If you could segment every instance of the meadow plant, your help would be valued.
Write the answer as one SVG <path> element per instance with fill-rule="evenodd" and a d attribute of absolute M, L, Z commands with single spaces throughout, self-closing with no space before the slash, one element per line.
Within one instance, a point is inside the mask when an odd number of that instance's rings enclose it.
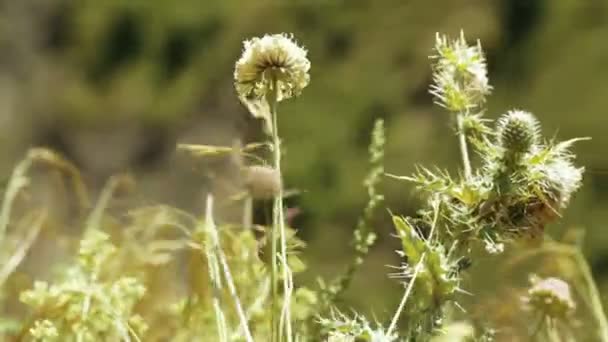
<path fill-rule="evenodd" d="M 286 221 L 284 198 L 287 194 L 281 171 L 282 148 L 278 122 L 278 104 L 301 94 L 310 81 L 308 53 L 287 34 L 274 34 L 248 40 L 234 68 L 236 94 L 253 116 L 262 120 L 268 141 L 222 146 L 179 144 L 178 149 L 202 158 L 228 158 L 240 169 L 239 192 L 228 200 L 243 202 L 242 222 L 234 223 L 215 217 L 216 197 L 211 191 L 206 196 L 204 208 L 198 215 L 165 205 L 134 207 L 119 216 L 110 208 L 123 189 L 134 187 L 131 177 L 111 177 L 92 209 L 76 167 L 46 149 L 33 149 L 16 168 L 8 182 L 0 212 L 0 338 L 12 341 L 327 341 L 331 342 L 452 341 L 498 341 L 512 338 L 500 336 L 502 327 L 488 328 L 493 323 L 470 318 L 459 299 L 470 294 L 466 284 L 476 281 L 473 269 L 477 258 L 504 259 L 513 265 L 545 253 L 574 263 L 578 274 L 552 274 L 541 268 L 530 283 L 512 291 L 521 294 L 518 299 L 498 305 L 530 318 L 518 338 L 543 341 L 575 341 L 581 330 L 573 316 L 586 310 L 593 326 L 583 338 L 608 341 L 608 327 L 599 294 L 589 268 L 577 247 L 555 241 L 544 241 L 546 226 L 559 219 L 581 184 L 583 168 L 575 166 L 572 146 L 579 138 L 560 142 L 542 139 L 540 122 L 532 113 L 511 109 L 493 122 L 483 116 L 486 101 L 491 92 L 484 53 L 479 42 L 470 46 L 462 33 L 455 39 L 437 34 L 432 62 L 433 83 L 429 89 L 437 104 L 447 111 L 446 121 L 453 124 L 463 168 L 457 172 L 419 166 L 411 177 L 384 173 L 385 128 L 382 120 L 375 121 L 369 150 L 371 169 L 364 183 L 369 198 L 353 233 L 354 259 L 333 279 L 322 279 L 316 289 L 294 284 L 294 276 L 307 267 L 299 257 L 305 245 Z M 403 285 L 403 295 L 389 321 L 370 320 L 357 312 L 345 314 L 342 298 L 359 267 L 364 263 L 378 236 L 374 218 L 385 201 L 378 185 L 387 178 L 411 182 L 421 196 L 421 206 L 415 215 L 407 216 L 391 213 L 401 263 L 388 270 L 389 276 Z M 81 237 L 73 238 L 55 226 L 64 224 L 51 210 L 21 194 L 30 190 L 30 169 L 36 161 L 52 166 L 68 176 L 85 215 L 69 221 L 83 232 Z M 41 236 L 43 228 L 68 236 L 67 243 L 54 244 L 59 266 L 41 276 L 22 265 L 35 250 L 36 241 L 52 235 Z M 272 223 L 267 226 L 253 223 L 253 201 L 262 204 L 272 199 Z M 515 259 L 508 251 L 517 250 Z"/>

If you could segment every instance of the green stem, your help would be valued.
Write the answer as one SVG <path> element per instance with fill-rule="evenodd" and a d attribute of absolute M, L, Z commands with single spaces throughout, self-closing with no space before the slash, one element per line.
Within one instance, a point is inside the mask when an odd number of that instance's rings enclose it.
<path fill-rule="evenodd" d="M 221 247 L 219 233 L 213 219 L 213 196 L 209 193 L 207 196 L 207 203 L 205 217 L 206 232 L 210 238 L 215 258 L 219 263 L 223 271 L 225 280 L 230 294 L 234 302 L 236 311 L 240 321 L 242 330 L 246 341 L 249 342 L 254 342 L 248 324 L 248 320 L 244 310 L 241 304 L 233 278 L 231 274 L 227 259 Z"/>
<path fill-rule="evenodd" d="M 576 249 L 575 248 L 574 257 L 578 265 L 584 280 L 587 284 L 594 314 L 600 329 L 600 336 L 602 337 L 602 341 L 608 342 L 608 321 L 605 314 L 597 287 L 593 278 L 591 270 L 589 266 L 581 252 Z"/>
<path fill-rule="evenodd" d="M 272 117 L 273 123 L 272 127 L 274 160 L 274 167 L 277 173 L 281 178 L 281 185 L 274 201 L 273 225 L 276 236 L 277 230 L 280 235 L 281 251 L 281 260 L 286 264 L 282 267 L 284 291 L 284 303 L 288 307 L 281 311 L 285 316 L 285 333 L 287 337 L 287 341 L 291 342 L 292 338 L 292 330 L 290 312 L 290 282 L 287 265 L 287 250 L 283 200 L 282 174 L 281 169 L 281 143 L 278 132 L 277 105 L 277 101 L 275 100 L 271 107 Z M 276 80 L 273 80 L 273 92 L 276 100 L 278 90 L 277 87 L 278 85 Z M 276 260 L 276 250 L 273 258 Z"/>
<path fill-rule="evenodd" d="M 271 313 L 271 341 L 274 342 L 278 341 L 280 335 L 277 314 L 279 311 L 278 274 L 277 251 L 277 235 L 280 229 L 278 223 L 279 219 L 278 212 L 281 211 L 282 201 L 281 194 L 274 199 L 273 208 L 273 214 L 271 236 L 271 290 L 272 294 Z M 277 122 L 276 116 L 277 112 L 278 94 L 276 87 L 276 80 L 273 80 L 270 94 L 268 100 L 271 112 L 272 121 L 273 155 L 275 169 L 280 177 L 280 147 L 278 143 L 278 137 L 276 124 Z"/>
<path fill-rule="evenodd" d="M 416 265 L 411 279 L 410 280 L 405 292 L 389 326 L 386 336 L 391 336 L 396 327 L 398 320 L 399 319 L 407 301 L 410 295 L 422 265 L 426 256 L 426 251 L 420 259 L 420 260 Z"/>
<path fill-rule="evenodd" d="M 292 329 L 290 313 L 290 306 L 291 282 L 287 267 L 287 251 L 286 234 L 283 203 L 283 187 L 281 186 L 274 199 L 273 214 L 272 243 L 272 274 L 271 278 L 273 286 L 273 311 L 272 315 L 273 335 L 276 339 L 278 331 L 279 340 L 282 340 L 282 324 L 276 321 L 276 316 L 279 300 L 277 278 L 278 274 L 277 253 L 277 241 L 280 237 L 280 253 L 282 262 L 286 264 L 282 269 L 284 293 L 284 309 L 281 310 L 281 320 L 285 325 L 285 333 L 288 342 L 292 342 Z M 272 88 L 269 98 L 269 103 L 271 112 L 272 122 L 273 155 L 274 167 L 278 175 L 282 178 L 281 167 L 281 143 L 278 132 L 277 103 L 278 105 L 278 83 L 274 77 L 271 84 Z M 278 330 L 276 324 L 279 323 Z"/>
<path fill-rule="evenodd" d="M 457 127 L 461 154 L 464 170 L 465 178 L 467 181 L 471 179 L 472 176 L 471 165 L 469 157 L 467 144 L 466 137 L 464 129 L 464 124 L 463 120 L 465 113 L 457 113 Z"/>

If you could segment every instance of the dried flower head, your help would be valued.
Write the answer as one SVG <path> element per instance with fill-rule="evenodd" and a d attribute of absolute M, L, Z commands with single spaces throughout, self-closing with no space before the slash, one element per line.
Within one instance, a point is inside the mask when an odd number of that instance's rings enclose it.
<path fill-rule="evenodd" d="M 504 148 L 506 153 L 515 154 L 530 152 L 533 146 L 537 145 L 540 139 L 539 124 L 536 118 L 530 113 L 518 110 L 513 110 L 502 116 L 497 122 L 498 140 L 499 145 Z"/>
<path fill-rule="evenodd" d="M 569 284 L 562 280 L 553 277 L 542 279 L 532 279 L 532 286 L 528 291 L 528 295 L 524 298 L 524 302 L 533 310 L 553 319 L 564 319 L 575 310 L 576 305 L 572 298 L 570 290 Z"/>
<path fill-rule="evenodd" d="M 435 60 L 433 67 L 433 84 L 430 91 L 436 98 L 436 103 L 450 111 L 462 113 L 477 109 L 485 102 L 485 97 L 491 92 L 491 87 L 488 82 L 486 61 L 480 43 L 473 46 L 467 45 L 464 35 L 461 31 L 460 38 L 451 41 L 444 35 L 437 34 L 435 48 L 436 55 L 430 57 Z"/>
<path fill-rule="evenodd" d="M 241 98 L 250 99 L 262 99 L 272 88 L 273 81 L 276 80 L 278 101 L 299 95 L 309 82 L 309 75 L 310 63 L 306 56 L 307 51 L 295 43 L 290 36 L 283 34 L 275 34 L 253 39 L 244 42 L 244 50 L 242 56 L 236 63 L 234 75 L 236 89 Z"/>

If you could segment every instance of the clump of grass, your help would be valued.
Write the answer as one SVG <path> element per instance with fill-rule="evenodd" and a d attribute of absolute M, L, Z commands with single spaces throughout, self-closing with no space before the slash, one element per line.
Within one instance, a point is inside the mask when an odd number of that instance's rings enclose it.
<path fill-rule="evenodd" d="M 543 243 L 545 226 L 559 219 L 581 184 L 583 169 L 574 165 L 572 146 L 578 139 L 561 142 L 543 140 L 540 123 L 533 114 L 520 110 L 508 111 L 493 123 L 481 115 L 490 92 L 485 59 L 480 43 L 470 46 L 462 33 L 456 40 L 439 34 L 436 39 L 431 90 L 436 102 L 448 111 L 459 146 L 462 168 L 453 174 L 443 169 L 419 166 L 413 176 L 387 176 L 415 184 L 424 203 L 415 216 L 391 214 L 402 261 L 389 275 L 403 284 L 403 294 L 389 322 L 373 322 L 359 313 L 345 314 L 336 308 L 344 291 L 372 248 L 377 235 L 373 219 L 384 200 L 378 189 L 385 173 L 383 164 L 385 137 L 383 120 L 375 122 L 369 151 L 371 170 L 364 182 L 368 195 L 368 202 L 353 232 L 354 257 L 343 273 L 314 290 L 294 283 L 294 275 L 306 267 L 299 254 L 305 245 L 285 220 L 285 186 L 281 172 L 282 146 L 278 122 L 278 103 L 301 94 L 310 81 L 308 53 L 289 36 L 281 34 L 246 40 L 242 57 L 236 63 L 234 76 L 237 95 L 253 116 L 263 119 L 268 141 L 228 147 L 181 144 L 177 147 L 200 157 L 232 157 L 242 171 L 241 193 L 229 200 L 245 200 L 242 223 L 227 222 L 214 216 L 214 193 L 208 193 L 202 213 L 190 213 L 163 204 L 131 208 L 119 216 L 110 208 L 121 187 L 135 185 L 132 179 L 121 175 L 110 178 L 93 209 L 89 207 L 85 188 L 75 167 L 49 150 L 34 149 L 15 169 L 7 187 L 0 213 L 0 337 L 18 341 L 334 341 L 492 341 L 501 331 L 486 328 L 492 322 L 480 322 L 458 312 L 460 295 L 468 295 L 464 280 L 474 259 L 485 253 L 508 259 L 508 249 L 518 249 L 517 258 L 509 261 L 513 264 L 538 254 L 552 254 L 575 261 L 580 275 L 544 275 L 534 280 L 522 297 L 509 303 L 516 312 L 536 316 L 537 325 L 526 324 L 526 338 L 553 341 L 579 338 L 571 316 L 587 307 L 600 340 L 608 341 L 608 325 L 597 290 L 586 262 L 576 247 L 555 242 Z M 28 171 L 36 161 L 52 165 L 70 177 L 81 206 L 91 212 L 80 221 L 82 235 L 68 240 L 78 246 L 75 253 L 67 243 L 55 246 L 70 255 L 44 280 L 30 281 L 30 288 L 5 286 L 16 274 L 45 226 L 53 223 L 51 210 L 32 206 L 16 224 L 13 209 L 21 192 L 28 187 Z M 254 224 L 251 213 L 253 201 L 272 199 L 272 223 L 268 226 Z M 8 298 L 17 294 L 24 305 L 17 310 L 6 310 Z M 259 148 L 268 147 L 271 153 L 267 161 Z M 266 242 L 270 243 L 270 255 L 262 256 Z M 243 155 L 255 162 L 243 164 Z M 475 160 L 469 156 L 472 150 L 480 157 Z M 535 241 L 540 247 L 521 243 Z"/>

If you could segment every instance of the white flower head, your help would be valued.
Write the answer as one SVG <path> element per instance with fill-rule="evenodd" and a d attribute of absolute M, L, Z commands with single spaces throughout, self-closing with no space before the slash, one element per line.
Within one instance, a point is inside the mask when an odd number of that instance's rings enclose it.
<path fill-rule="evenodd" d="M 561 158 L 559 158 L 547 165 L 545 170 L 547 179 L 548 179 L 550 187 L 556 196 L 559 204 L 561 208 L 565 208 L 568 204 L 573 193 L 580 188 L 582 180 L 582 176 L 584 169 L 573 166 L 571 162 Z"/>
<path fill-rule="evenodd" d="M 530 309 L 534 310 L 552 319 L 564 319 L 575 310 L 576 306 L 571 294 L 569 284 L 558 278 L 550 277 L 545 279 L 535 278 L 532 279 L 532 286 L 528 291 L 528 295 L 524 297 L 524 301 Z"/>
<path fill-rule="evenodd" d="M 309 75 L 310 63 L 307 57 L 307 51 L 295 43 L 290 35 L 283 34 L 274 34 L 252 39 L 244 42 L 244 50 L 240 59 L 236 62 L 234 74 L 235 86 L 240 97 L 249 100 L 258 100 L 269 94 L 275 80 L 277 89 L 277 101 L 290 98 L 299 95 L 304 88 L 308 85 L 310 77 Z"/>
<path fill-rule="evenodd" d="M 452 112 L 467 112 L 474 109 L 479 109 L 485 102 L 485 97 L 491 92 L 491 87 L 488 82 L 486 60 L 479 42 L 473 46 L 468 46 L 462 31 L 460 37 L 451 42 L 446 36 L 437 34 L 435 48 L 436 55 L 430 57 L 436 61 L 433 67 L 433 84 L 430 91 L 436 98 L 436 103 Z"/>

